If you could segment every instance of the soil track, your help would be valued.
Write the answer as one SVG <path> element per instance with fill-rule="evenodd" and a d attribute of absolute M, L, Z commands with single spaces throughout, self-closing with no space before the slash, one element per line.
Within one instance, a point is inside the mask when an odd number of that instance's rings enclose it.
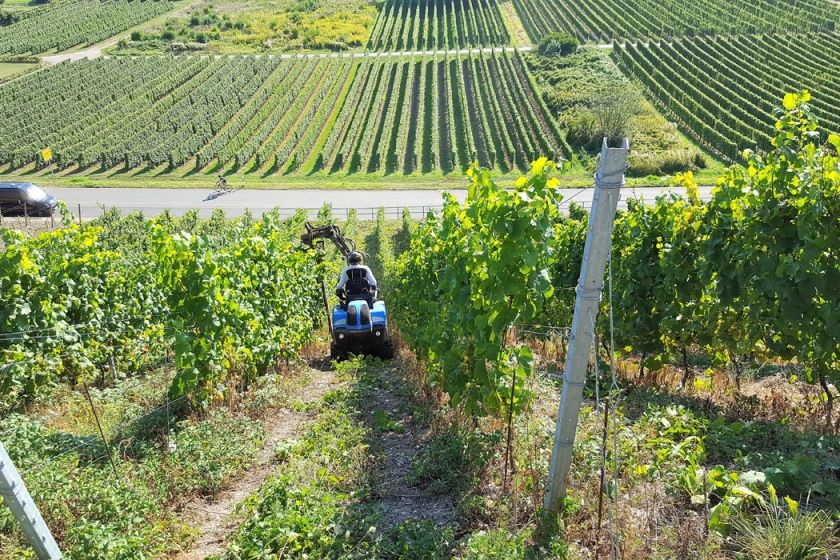
<path fill-rule="evenodd" d="M 213 498 L 199 499 L 187 505 L 185 511 L 191 525 L 199 529 L 199 537 L 190 549 L 177 555 L 176 560 L 200 560 L 223 552 L 226 537 L 234 532 L 240 523 L 235 515 L 236 506 L 253 493 L 257 492 L 267 478 L 275 472 L 276 466 L 273 460 L 275 447 L 281 441 L 296 437 L 314 418 L 315 413 L 296 412 L 288 409 L 279 409 L 271 414 L 265 421 L 266 437 L 263 447 L 258 454 L 254 465 L 243 476 Z M 318 401 L 328 392 L 338 387 L 339 383 L 333 371 L 310 369 L 312 381 L 301 390 L 302 403 L 312 403 Z"/>
<path fill-rule="evenodd" d="M 447 525 L 455 518 L 456 500 L 451 494 L 429 494 L 418 488 L 412 488 L 410 480 L 412 462 L 420 450 L 424 448 L 430 434 L 429 429 L 416 421 L 412 414 L 412 399 L 398 359 L 382 370 L 381 382 L 376 384 L 365 404 L 365 415 L 372 420 L 378 411 L 385 414 L 395 429 L 383 429 L 374 425 L 373 431 L 374 435 L 373 447 L 380 460 L 373 486 L 374 503 L 383 515 L 383 524 L 386 529 L 396 527 L 408 520 L 431 520 L 438 526 Z"/>

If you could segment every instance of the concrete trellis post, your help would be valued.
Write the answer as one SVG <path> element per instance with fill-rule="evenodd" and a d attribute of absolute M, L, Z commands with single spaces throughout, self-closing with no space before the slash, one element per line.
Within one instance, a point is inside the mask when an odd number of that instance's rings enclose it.
<path fill-rule="evenodd" d="M 27 539 L 34 550 L 39 560 L 61 560 L 62 555 L 49 529 L 46 525 L 40 513 L 17 470 L 2 443 L 0 443 L 0 492 L 5 502 L 22 528 Z"/>
<path fill-rule="evenodd" d="M 605 267 L 611 248 L 611 236 L 621 188 L 623 184 L 629 144 L 625 138 L 620 148 L 610 148 L 604 138 L 598 170 L 595 175 L 595 188 L 577 291 L 577 295 L 563 380 L 563 384 L 544 506 L 548 510 L 557 511 L 566 490 L 566 478 L 570 470 L 573 447 L 594 330 L 593 322 L 597 319 L 599 303 L 604 282 Z"/>

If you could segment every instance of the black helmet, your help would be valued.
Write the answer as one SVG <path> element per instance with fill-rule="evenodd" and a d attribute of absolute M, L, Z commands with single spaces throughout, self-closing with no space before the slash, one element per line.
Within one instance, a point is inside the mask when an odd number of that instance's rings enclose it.
<path fill-rule="evenodd" d="M 352 265 L 359 264 L 362 262 L 363 258 L 362 254 L 358 251 L 354 251 L 349 254 L 347 258 L 347 262 Z"/>

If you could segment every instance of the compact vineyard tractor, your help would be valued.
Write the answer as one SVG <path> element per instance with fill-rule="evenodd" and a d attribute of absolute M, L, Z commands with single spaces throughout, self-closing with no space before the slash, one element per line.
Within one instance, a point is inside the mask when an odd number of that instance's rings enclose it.
<path fill-rule="evenodd" d="M 339 303 L 331 309 L 325 284 L 322 280 L 322 291 L 332 339 L 330 355 L 332 359 L 343 359 L 352 354 L 374 355 L 384 359 L 393 359 L 394 347 L 388 326 L 385 302 L 378 299 L 378 290 L 370 285 L 364 274 L 356 274 L 352 269 L 347 271 L 349 280 L 339 296 Z M 345 260 L 356 250 L 353 241 L 344 238 L 339 227 L 334 225 L 322 226 L 314 226 L 307 221 L 301 240 L 304 245 L 311 248 L 317 246 L 322 251 L 327 240 L 333 242 Z"/>

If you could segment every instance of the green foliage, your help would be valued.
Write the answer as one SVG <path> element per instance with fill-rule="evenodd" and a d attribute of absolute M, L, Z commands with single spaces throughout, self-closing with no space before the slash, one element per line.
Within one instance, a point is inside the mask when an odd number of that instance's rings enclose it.
<path fill-rule="evenodd" d="M 172 385 L 172 397 L 191 394 L 197 402 L 204 403 L 220 395 L 227 372 L 234 369 L 247 381 L 265 371 L 279 358 L 291 359 L 312 336 L 313 320 L 322 304 L 318 295 L 319 272 L 314 253 L 301 251 L 297 248 L 298 220 L 282 223 L 276 215 L 267 214 L 250 229 L 240 232 L 239 237 L 223 250 L 212 250 L 205 239 L 184 233 L 171 236 L 159 229 L 154 232 L 154 257 L 158 265 L 159 279 L 170 305 L 169 325 L 173 330 L 178 371 Z"/>
<path fill-rule="evenodd" d="M 547 34 L 562 28 L 582 40 L 601 44 L 627 40 L 668 40 L 676 36 L 695 36 L 726 35 L 768 32 L 807 32 L 832 30 L 836 28 L 839 19 L 835 8 L 819 0 L 800 1 L 794 0 L 762 0 L 757 4 L 744 0 L 711 0 L 701 5 L 689 0 L 676 0 L 666 5 L 638 0 L 629 0 L 620 11 L 614 10 L 614 5 L 606 0 L 594 0 L 583 9 L 575 0 L 558 0 L 550 4 L 543 0 L 514 0 L 513 3 L 526 31 L 535 44 Z"/>
<path fill-rule="evenodd" d="M 507 46 L 510 40 L 506 26 L 496 0 L 476 0 L 468 3 L 463 0 L 423 0 L 419 2 L 407 3 L 400 0 L 382 0 L 381 14 L 373 30 L 367 49 L 380 51 L 453 50 L 475 47 Z"/>
<path fill-rule="evenodd" d="M 744 149 L 769 150 L 776 134 L 770 100 L 775 98 L 782 87 L 790 87 L 794 84 L 808 84 L 821 98 L 812 108 L 825 130 L 833 132 L 840 130 L 840 107 L 821 77 L 833 63 L 830 54 L 840 43 L 840 34 L 834 33 L 814 34 L 814 41 L 797 41 L 785 34 L 752 35 L 746 34 L 733 37 L 689 37 L 673 41 L 627 44 L 613 49 L 612 57 L 625 74 L 642 84 L 648 98 L 698 144 L 732 161 L 741 162 Z M 778 81 L 778 68 L 791 58 L 799 61 L 788 73 L 788 86 L 782 86 Z M 754 12 L 765 18 L 765 11 Z"/>
<path fill-rule="evenodd" d="M 494 453 L 495 446 L 499 443 L 501 438 L 498 433 L 487 434 L 478 430 L 458 429 L 451 429 L 434 436 L 415 458 L 411 466 L 411 484 L 422 486 L 428 493 L 463 493 L 477 485 Z"/>
<path fill-rule="evenodd" d="M 706 277 L 715 279 L 713 286 L 721 305 L 732 314 L 744 309 L 743 336 L 747 341 L 776 356 L 786 359 L 797 359 L 821 378 L 838 375 L 840 325 L 836 311 L 840 306 L 840 256 L 832 249 L 840 246 L 840 230 L 837 226 L 840 213 L 840 172 L 838 168 L 840 136 L 830 135 L 827 144 L 822 144 L 809 104 L 810 93 L 786 95 L 770 153 L 763 155 L 746 152 L 746 168 L 733 167 L 718 183 L 709 207 L 704 252 Z"/>
<path fill-rule="evenodd" d="M 160 328 L 166 308 L 159 287 L 148 280 L 153 274 L 150 262 L 107 249 L 102 241 L 103 229 L 95 227 L 74 226 L 33 237 L 8 231 L 3 232 L 5 247 L 0 254 L 0 287 L 4 295 L 0 307 L 0 332 L 6 333 L 0 341 L 4 364 L 0 374 L 0 385 L 5 396 L 4 405 L 14 405 L 19 399 L 31 401 L 41 389 L 62 380 L 73 383 L 96 381 L 112 358 L 123 373 L 135 373 L 161 353 Z"/>
<path fill-rule="evenodd" d="M 117 474 L 112 472 L 98 436 L 82 437 L 49 430 L 38 422 L 23 417 L 3 418 L 3 429 L 14 428 L 13 434 L 4 438 L 4 443 L 26 479 L 27 485 L 68 560 L 88 560 L 92 558 L 151 560 L 174 552 L 188 537 L 185 526 L 171 511 L 172 504 L 192 494 L 217 492 L 222 483 L 251 465 L 263 436 L 260 424 L 219 408 L 205 418 L 171 422 L 171 435 L 177 446 L 172 452 L 164 453 L 160 449 L 166 444 L 146 430 L 149 426 L 133 423 L 120 435 L 133 442 L 124 454 L 116 454 Z M 23 541 L 16 522 L 7 508 L 0 510 L 0 553 L 11 558 L 28 558 L 31 550 Z M 165 413 L 161 412 L 154 418 L 157 430 L 165 430 Z"/>
<path fill-rule="evenodd" d="M 600 152 L 604 131 L 594 111 L 596 101 L 605 99 L 604 92 L 613 92 L 618 96 L 624 95 L 639 98 L 635 85 L 627 79 L 610 59 L 607 51 L 593 46 L 583 46 L 573 54 L 561 57 L 548 57 L 529 54 L 526 59 L 549 109 L 567 133 L 568 142 L 587 156 L 593 156 Z M 632 148 L 628 156 L 629 167 L 626 173 L 630 176 L 662 175 L 691 170 L 704 163 L 701 153 L 681 136 L 674 123 L 668 122 L 648 102 L 643 102 L 627 124 L 627 132 Z"/>
<path fill-rule="evenodd" d="M 745 560 L 817 560 L 826 558 L 840 550 L 832 519 L 823 511 L 807 513 L 800 512 L 797 502 L 785 497 L 786 506 L 781 506 L 775 493 L 771 491 L 770 502 L 762 501 L 756 514 L 744 512 L 734 517 L 732 524 L 734 535 L 732 541 Z"/>
<path fill-rule="evenodd" d="M 107 1 L 89 0 L 67 0 L 49 4 L 32 12 L 25 17 L 0 30 L 0 55 L 7 54 L 40 53 L 53 49 L 60 51 L 82 44 L 87 45 L 94 44 L 129 28 L 170 10 L 173 5 L 169 0 L 111 0 Z"/>
<path fill-rule="evenodd" d="M 542 56 L 564 56 L 575 53 L 580 42 L 575 38 L 565 33 L 559 32 L 554 32 L 543 37 L 538 46 L 537 51 Z"/>
<path fill-rule="evenodd" d="M 404 337 L 431 366 L 430 383 L 448 394 L 453 405 L 462 406 L 472 414 L 501 414 L 511 409 L 520 410 L 527 399 L 525 383 L 531 372 L 531 350 L 526 347 L 508 348 L 506 340 L 508 331 L 514 324 L 531 322 L 554 292 L 549 270 L 555 258 L 551 237 L 558 212 L 557 180 L 549 177 L 555 169 L 555 164 L 543 158 L 534 163 L 531 174 L 517 181 L 513 189 L 506 189 L 492 182 L 489 171 L 474 166 L 468 171 L 471 181 L 466 201 L 462 207 L 452 196 L 447 196 L 441 218 L 428 220 L 416 231 L 409 250 L 400 257 L 393 280 L 396 305 L 394 315 Z"/>
<path fill-rule="evenodd" d="M 123 218 L 109 212 L 95 224 L 69 227 L 33 237 L 8 231 L 3 233 L 6 246 L 0 254 L 0 284 L 5 296 L 0 304 L 0 330 L 4 364 L 0 377 L 7 408 L 30 400 L 59 381 L 105 384 L 117 370 L 121 376 L 136 374 L 163 358 L 164 349 L 174 341 L 178 371 L 171 390 L 174 397 L 189 393 L 202 404 L 222 393 L 226 376 L 231 370 L 246 381 L 269 369 L 277 359 L 291 359 L 311 337 L 320 304 L 317 288 L 320 271 L 314 255 L 296 250 L 300 218 L 284 222 L 271 212 L 256 224 L 244 219 L 227 225 L 220 213 L 203 222 L 192 212 L 177 220 L 167 213 L 152 221 L 135 214 Z"/>
<path fill-rule="evenodd" d="M 519 53 L 490 54 L 449 55 L 437 62 L 412 56 L 356 59 L 350 57 L 293 59 L 262 56 L 197 57 L 189 56 L 100 58 L 67 65 L 55 65 L 3 85 L 0 112 L 0 163 L 19 169 L 30 165 L 45 166 L 38 153 L 47 145 L 54 150 L 53 168 L 69 171 L 163 168 L 168 172 L 210 171 L 260 175 L 308 174 L 313 171 L 363 173 L 461 172 L 476 158 L 488 165 L 497 163 L 504 169 L 526 169 L 529 162 L 541 155 L 556 157 L 569 153 L 561 133 L 533 89 Z M 456 135 L 454 131 L 468 131 L 476 118 L 485 123 L 488 136 Z"/>

